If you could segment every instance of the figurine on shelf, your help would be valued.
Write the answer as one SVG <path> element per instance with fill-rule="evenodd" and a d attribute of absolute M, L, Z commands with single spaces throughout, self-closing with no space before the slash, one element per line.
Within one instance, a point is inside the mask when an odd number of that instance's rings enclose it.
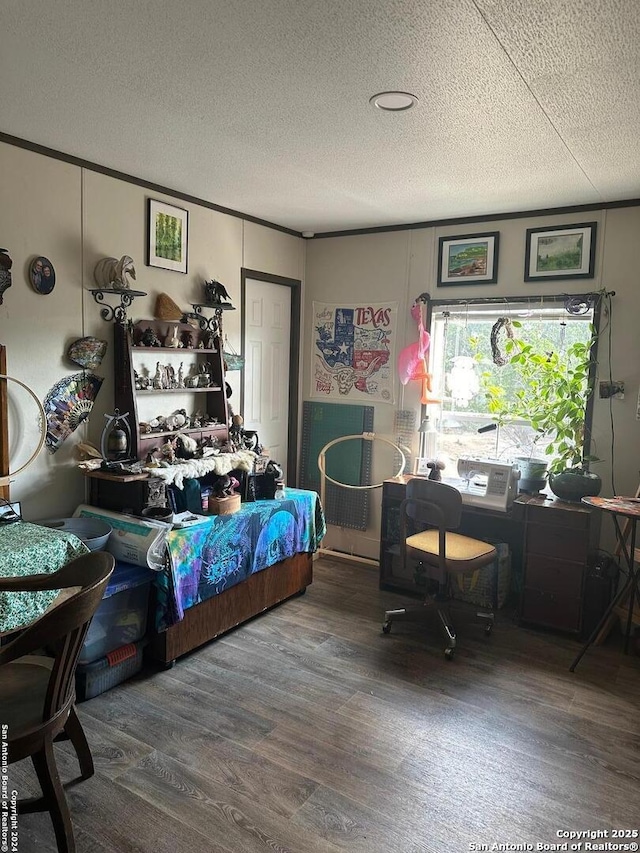
<path fill-rule="evenodd" d="M 164 341 L 164 346 L 168 348 L 178 348 L 183 346 L 183 345 L 178 334 L 178 325 L 176 324 L 173 328 L 172 332 L 170 326 Z"/>
<path fill-rule="evenodd" d="M 136 280 L 136 273 L 133 260 L 130 256 L 125 255 L 118 259 L 111 257 L 107 257 L 99 260 L 94 269 L 94 278 L 99 288 L 105 289 L 122 290 L 129 290 L 131 286 L 129 278 Z"/>
<path fill-rule="evenodd" d="M 141 342 L 142 346 L 147 347 L 161 347 L 162 344 L 155 331 L 151 327 L 147 327 L 144 331 L 141 338 Z"/>
<path fill-rule="evenodd" d="M 189 331 L 183 331 L 181 335 L 182 344 L 184 348 L 189 349 L 194 349 L 194 341 L 193 334 Z"/>
<path fill-rule="evenodd" d="M 241 415 L 233 415 L 231 419 L 231 424 L 229 430 L 229 440 L 235 450 L 239 450 L 242 444 L 243 426 L 244 420 Z"/>
<path fill-rule="evenodd" d="M 183 434 L 178 434 L 175 439 L 175 451 L 176 457 L 184 459 L 193 459 L 197 454 L 198 446 L 196 441 L 190 436 Z"/>
<path fill-rule="evenodd" d="M 175 439 L 168 439 L 161 447 L 162 458 L 171 465 L 175 463 L 176 453 Z"/>
<path fill-rule="evenodd" d="M 153 381 L 153 388 L 160 391 L 163 387 L 162 380 L 162 371 L 161 366 L 159 360 L 156 365 L 156 369 Z"/>
<path fill-rule="evenodd" d="M 209 330 L 205 335 L 204 340 L 204 349 L 216 350 L 216 345 L 217 335 Z"/>
<path fill-rule="evenodd" d="M 204 281 L 205 297 L 206 303 L 211 306 L 220 306 L 224 304 L 229 305 L 231 304 L 231 299 L 223 284 L 216 280 Z"/>
<path fill-rule="evenodd" d="M 210 435 L 203 439 L 200 445 L 200 452 L 203 458 L 207 458 L 215 455 L 219 455 L 221 451 L 220 447 L 220 443 L 216 437 Z"/>
<path fill-rule="evenodd" d="M 183 362 L 180 362 L 177 375 L 177 388 L 181 389 L 185 388 L 184 376 L 183 367 Z"/>

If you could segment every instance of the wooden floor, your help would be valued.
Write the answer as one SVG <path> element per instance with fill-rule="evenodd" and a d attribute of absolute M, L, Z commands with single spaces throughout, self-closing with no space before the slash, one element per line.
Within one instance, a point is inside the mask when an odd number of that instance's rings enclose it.
<path fill-rule="evenodd" d="M 255 851 L 361 851 L 365 853 L 457 852 L 478 849 L 473 844 L 561 842 L 558 831 L 638 829 L 640 814 L 640 656 L 622 656 L 617 638 L 604 648 L 591 649 L 573 675 L 567 669 L 579 645 L 576 640 L 518 627 L 506 612 L 488 639 L 476 625 L 460 621 L 459 648 L 454 662 L 445 661 L 438 628 L 396 624 L 388 636 L 381 634 L 382 610 L 405 602 L 401 596 L 379 592 L 374 569 L 323 559 L 315 564 L 315 581 L 308 591 L 184 659 L 168 672 L 150 672 L 80 706 L 80 715 L 95 756 L 97 772 L 90 780 L 66 786 L 80 853 L 251 853 Z M 21 817 L 19 853 L 54 850 L 53 834 L 47 814 Z M 11 782 L 22 796 L 36 790 L 30 765 L 12 767 Z M 72 780 L 78 771 L 67 743 L 56 745 L 62 778 Z"/>

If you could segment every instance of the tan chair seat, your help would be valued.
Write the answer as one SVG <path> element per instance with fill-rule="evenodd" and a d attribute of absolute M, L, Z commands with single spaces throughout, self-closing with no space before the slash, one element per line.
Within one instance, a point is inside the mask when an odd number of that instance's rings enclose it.
<path fill-rule="evenodd" d="M 445 532 L 445 557 L 448 571 L 459 573 L 473 572 L 477 568 L 487 565 L 496 555 L 495 547 L 485 542 L 452 532 Z M 431 529 L 407 537 L 406 542 L 408 548 L 415 552 L 412 556 L 435 566 L 439 566 L 439 530 Z"/>
<path fill-rule="evenodd" d="M 45 698 L 54 661 L 52 658 L 34 655 L 27 655 L 3 667 L 1 676 L 2 682 L 2 722 L 8 725 L 13 739 L 17 738 L 24 732 L 42 723 Z"/>

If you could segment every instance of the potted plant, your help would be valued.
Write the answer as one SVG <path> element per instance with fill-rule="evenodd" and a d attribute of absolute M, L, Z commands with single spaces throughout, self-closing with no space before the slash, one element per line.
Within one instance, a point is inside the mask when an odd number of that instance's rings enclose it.
<path fill-rule="evenodd" d="M 552 492 L 560 499 L 578 501 L 585 495 L 598 495 L 602 485 L 600 477 L 589 471 L 589 463 L 598 459 L 585 453 L 585 407 L 593 388 L 590 376 L 592 361 L 589 343 L 573 342 L 563 353 L 538 351 L 535 346 L 514 336 L 506 342 L 505 348 L 516 377 L 517 388 L 509 401 L 500 386 L 486 382 L 484 388 L 487 397 L 489 410 L 500 425 L 518 418 L 529 421 L 535 432 L 531 456 L 542 439 L 547 443 L 544 453 L 548 461 L 549 483 Z M 538 458 L 529 461 L 540 463 Z"/>

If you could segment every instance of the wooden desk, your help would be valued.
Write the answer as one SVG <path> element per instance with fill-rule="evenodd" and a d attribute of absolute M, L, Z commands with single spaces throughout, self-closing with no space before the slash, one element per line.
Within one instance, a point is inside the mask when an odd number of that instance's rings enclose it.
<path fill-rule="evenodd" d="M 546 497 L 523 495 L 518 496 L 508 514 L 474 507 L 464 507 L 460 532 L 475 538 L 508 543 L 512 558 L 512 591 L 517 596 L 520 619 L 528 624 L 574 633 L 584 633 L 591 630 L 607 607 L 611 592 L 609 579 L 595 577 L 589 568 L 589 557 L 597 547 L 600 525 L 599 514 L 580 504 L 573 504 Z M 399 540 L 399 509 L 410 475 L 404 475 L 384 481 L 383 488 L 380 553 L 380 588 L 406 593 L 424 594 L 414 581 L 412 566 L 405 573 L 401 562 Z"/>
<path fill-rule="evenodd" d="M 412 475 L 402 475 L 384 481 L 383 487 L 380 549 L 380 569 L 379 582 L 380 588 L 400 592 L 424 595 L 424 590 L 415 583 L 411 565 L 405 572 L 402 565 L 399 540 L 400 526 L 399 507 L 406 494 L 406 485 Z M 513 571 L 518 572 L 522 562 L 523 530 L 523 519 L 511 513 L 505 513 L 473 507 L 463 507 L 462 521 L 458 532 L 475 538 L 503 542 L 509 545 L 511 553 Z"/>

